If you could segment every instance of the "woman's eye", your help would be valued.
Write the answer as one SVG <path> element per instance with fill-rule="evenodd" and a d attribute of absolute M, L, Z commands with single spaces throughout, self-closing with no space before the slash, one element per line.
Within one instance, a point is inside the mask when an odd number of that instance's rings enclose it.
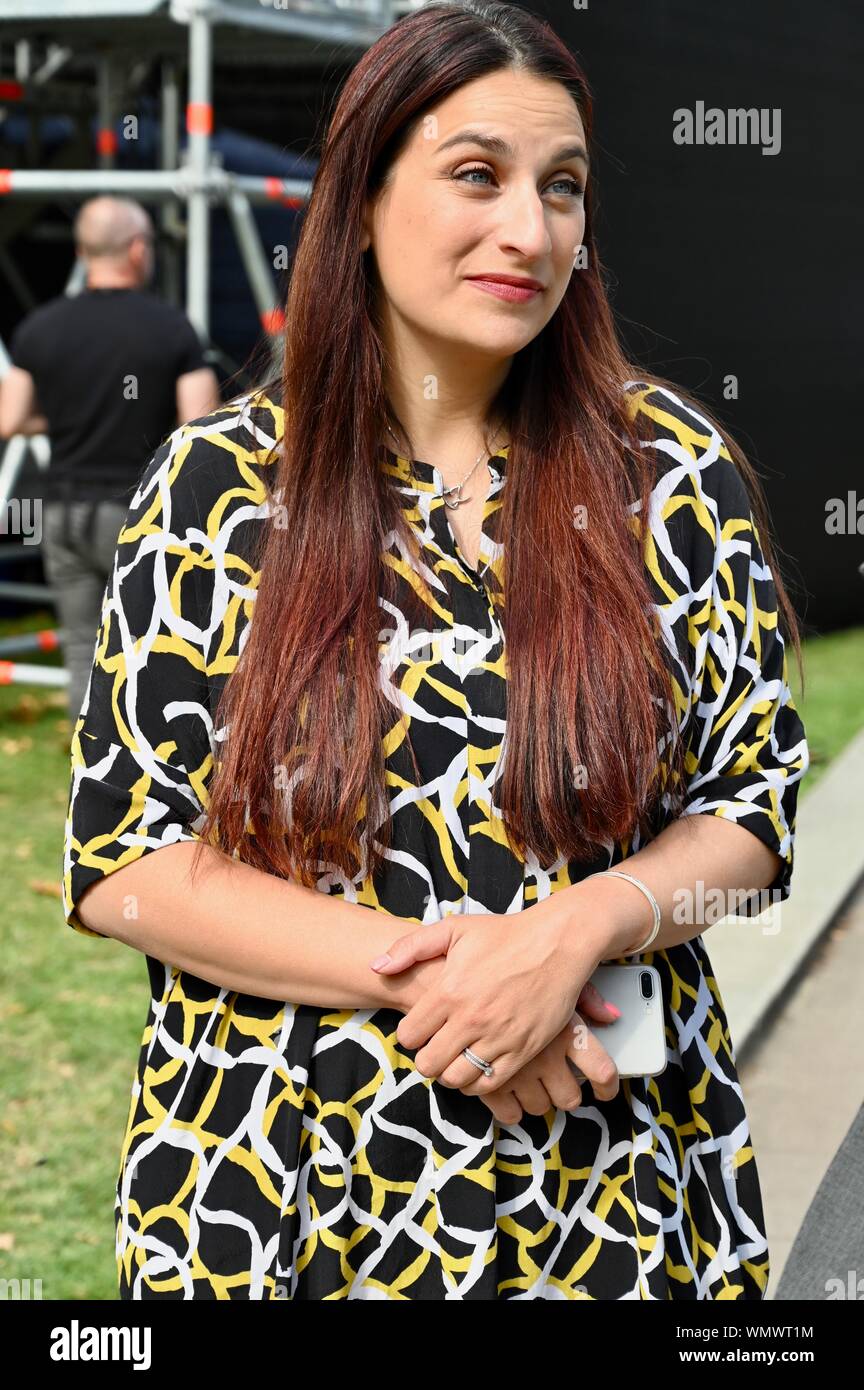
<path fill-rule="evenodd" d="M 576 180 L 569 178 L 561 178 L 553 181 L 553 183 L 568 185 L 570 191 L 568 196 L 577 197 L 582 197 L 584 193 L 583 185 Z"/>
<path fill-rule="evenodd" d="M 484 167 L 480 166 L 475 166 L 458 172 L 453 176 L 458 180 L 466 180 L 466 176 L 473 174 L 491 175 L 491 171 Z"/>
<path fill-rule="evenodd" d="M 471 166 L 471 167 L 458 171 L 451 176 L 456 180 L 474 183 L 473 175 L 479 175 L 492 178 L 492 171 L 483 166 Z M 581 198 L 584 193 L 583 185 L 578 181 L 571 178 L 564 177 L 553 180 L 549 186 L 551 187 L 557 184 L 565 184 L 568 190 L 568 196 L 575 198 Z M 478 183 L 474 186 L 483 186 Z"/>

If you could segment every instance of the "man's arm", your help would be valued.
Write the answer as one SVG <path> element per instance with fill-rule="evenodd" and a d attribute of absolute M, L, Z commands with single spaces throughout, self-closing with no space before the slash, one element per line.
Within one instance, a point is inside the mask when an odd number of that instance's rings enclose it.
<path fill-rule="evenodd" d="M 0 436 L 7 439 L 19 434 L 33 435 L 47 433 L 49 428 L 47 419 L 38 413 L 34 380 L 31 374 L 22 368 L 11 365 L 0 383 Z"/>
<path fill-rule="evenodd" d="M 206 415 L 218 409 L 221 403 L 218 379 L 213 370 L 207 366 L 180 375 L 176 382 L 176 400 L 179 425 Z"/>

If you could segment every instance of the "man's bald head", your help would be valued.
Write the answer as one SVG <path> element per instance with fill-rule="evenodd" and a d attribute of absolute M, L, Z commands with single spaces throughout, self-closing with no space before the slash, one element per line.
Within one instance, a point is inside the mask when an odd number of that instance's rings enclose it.
<path fill-rule="evenodd" d="M 121 261 L 127 257 L 130 243 L 134 237 L 139 235 L 152 238 L 153 228 L 149 215 L 140 204 L 131 199 L 101 194 L 85 202 L 79 210 L 74 223 L 74 236 L 78 253 L 89 260 L 94 258 Z"/>

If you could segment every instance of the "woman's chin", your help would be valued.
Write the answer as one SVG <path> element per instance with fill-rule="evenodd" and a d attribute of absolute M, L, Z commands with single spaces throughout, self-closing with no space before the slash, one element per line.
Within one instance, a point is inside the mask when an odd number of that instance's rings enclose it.
<path fill-rule="evenodd" d="M 528 331 L 523 328 L 518 332 L 502 332 L 499 325 L 488 331 L 478 330 L 470 335 L 466 334 L 464 322 L 448 341 L 448 345 L 454 352 L 471 352 L 497 360 L 508 358 L 520 351 L 532 341 L 538 330 Z"/>

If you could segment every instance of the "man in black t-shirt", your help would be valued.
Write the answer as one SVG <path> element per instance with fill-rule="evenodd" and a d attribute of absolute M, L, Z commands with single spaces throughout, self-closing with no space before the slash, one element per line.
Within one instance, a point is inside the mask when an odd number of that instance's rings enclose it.
<path fill-rule="evenodd" d="M 69 711 L 74 725 L 86 692 L 106 582 L 112 570 L 117 539 L 139 479 L 156 449 L 178 424 L 209 414 L 220 405 L 218 378 L 206 362 L 198 336 L 187 316 L 146 289 L 153 272 L 153 225 L 144 207 L 130 199 L 102 195 L 84 202 L 75 221 L 76 249 L 87 265 L 87 287 L 75 296 L 60 295 L 31 312 L 17 327 L 9 347 L 13 365 L 0 386 L 0 435 L 47 433 L 51 444 L 50 466 L 41 476 L 43 488 L 42 555 L 47 578 L 55 590 L 69 676 Z"/>

